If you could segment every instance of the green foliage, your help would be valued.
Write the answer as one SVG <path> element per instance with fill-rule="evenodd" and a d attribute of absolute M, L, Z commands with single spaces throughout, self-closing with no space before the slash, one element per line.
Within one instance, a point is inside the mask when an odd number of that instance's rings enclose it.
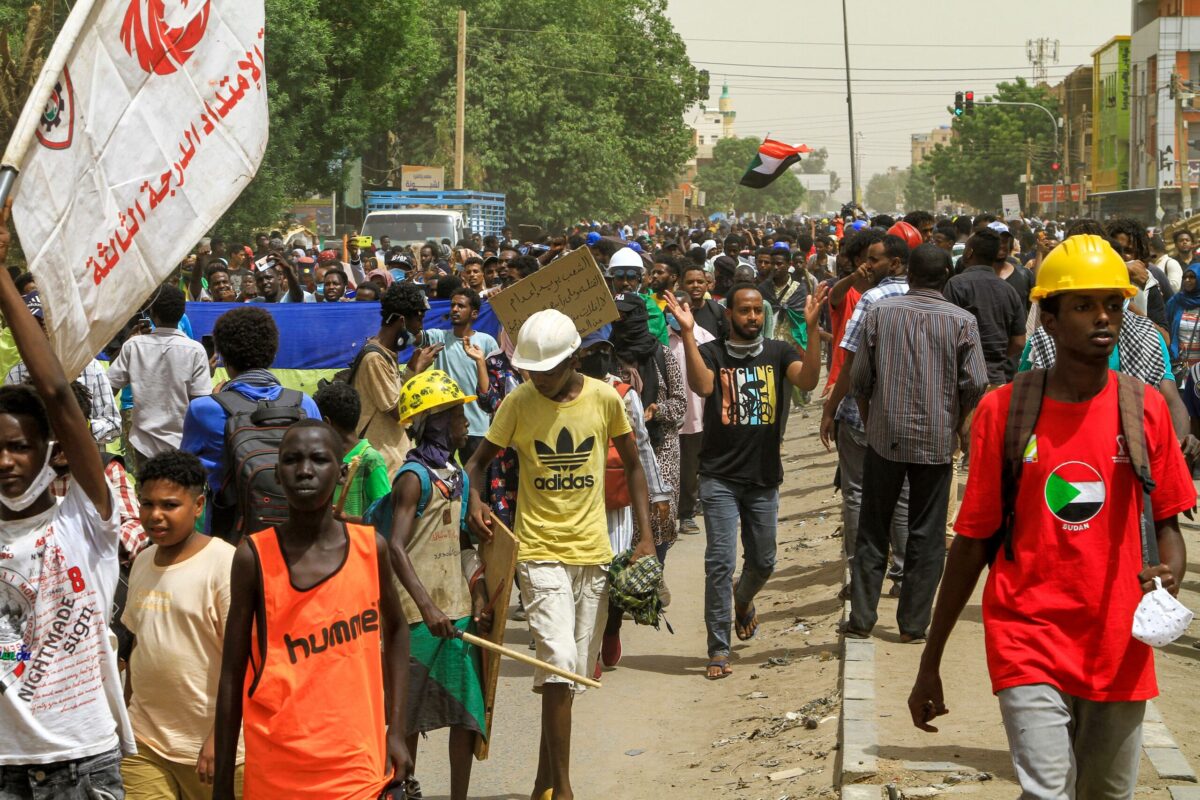
<path fill-rule="evenodd" d="M 907 180 L 903 188 L 904 198 L 904 208 L 909 209 L 919 209 L 932 211 L 935 206 L 935 185 L 930 168 L 926 163 L 919 163 L 908 171 Z"/>
<path fill-rule="evenodd" d="M 666 0 L 408 0 L 266 0 L 266 54 L 271 130 L 266 154 L 256 178 L 216 227 L 229 239 L 278 223 L 291 199 L 341 188 L 344 163 L 386 138 L 395 163 L 443 165 L 452 175 L 457 10 L 465 6 L 468 12 L 466 184 L 469 188 L 507 193 L 511 219 L 561 225 L 585 217 L 627 217 L 670 189 L 693 151 L 683 113 L 697 101 L 697 75 L 666 13 Z M 0 27 L 18 42 L 25 26 L 28 0 L 0 0 Z M 54 33 L 66 15 L 55 13 Z"/>
<path fill-rule="evenodd" d="M 436 44 L 430 61 L 437 70 L 396 126 L 394 148 L 404 162 L 442 166 L 452 175 L 457 9 L 465 7 L 468 13 L 465 183 L 468 188 L 506 193 L 510 221 L 557 225 L 582 219 L 629 216 L 669 190 L 692 152 L 691 135 L 682 114 L 697 100 L 697 73 L 688 60 L 685 46 L 666 15 L 666 0 L 425 0 L 424 17 Z"/>
<path fill-rule="evenodd" d="M 828 152 L 827 148 L 822 147 L 814 150 L 805 156 L 797 166 L 798 171 L 805 174 L 817 174 L 829 172 L 831 185 L 831 192 L 836 192 L 841 186 L 841 182 L 836 171 L 827 170 Z"/>
<path fill-rule="evenodd" d="M 891 171 L 890 172 L 877 174 L 871 177 L 866 187 L 864 195 L 867 207 L 879 213 L 890 213 L 904 205 L 904 191 L 909 179 L 909 169 Z"/>
<path fill-rule="evenodd" d="M 701 165 L 696 178 L 697 187 L 706 193 L 706 207 L 713 210 L 735 210 L 739 213 L 778 214 L 791 214 L 804 201 L 805 191 L 795 175 L 788 170 L 765 189 L 756 189 L 739 185 L 739 181 L 756 154 L 762 140 L 752 137 L 721 139 L 714 147 L 712 161 Z"/>
<path fill-rule="evenodd" d="M 1032 154 L 1034 183 L 1048 183 L 1054 181 L 1050 166 L 1053 160 L 1054 128 L 1050 117 L 1036 108 L 1013 106 L 985 106 L 977 103 L 975 114 L 953 119 L 954 137 L 949 145 L 936 147 L 927 160 L 930 173 L 936 181 L 938 192 L 980 208 L 996 208 L 1003 193 L 1022 193 L 1019 177 L 1025 173 L 1027 152 Z M 998 84 L 996 96 L 983 99 L 1016 102 L 1034 102 L 1046 107 L 1057 117 L 1057 102 L 1044 87 L 1031 87 L 1019 77 L 1015 82 Z"/>
<path fill-rule="evenodd" d="M 256 177 L 217 226 L 217 231 L 238 239 L 253 230 L 278 223 L 292 198 L 330 192 L 342 185 L 341 160 L 360 153 L 372 139 L 386 131 L 432 74 L 433 45 L 430 33 L 419 19 L 421 8 L 409 0 L 375 0 L 366 4 L 345 0 L 265 0 L 267 38 L 265 46 L 270 114 L 270 135 L 264 160 Z M 29 7 L 26 0 L 0 0 L 0 29 L 9 33 L 11 49 L 17 50 L 22 43 Z M 44 46 L 47 50 L 66 18 L 65 5 L 51 0 L 45 5 L 51 18 Z M 0 131 L 6 141 L 10 131 Z"/>
<path fill-rule="evenodd" d="M 290 199 L 317 193 L 327 194 L 342 186 L 342 161 L 360 153 L 374 137 L 382 135 L 422 87 L 432 70 L 433 45 L 429 33 L 418 20 L 419 6 L 407 0 L 375 0 L 366 4 L 343 0 L 266 0 L 266 53 L 271 130 L 265 157 L 255 179 L 218 224 L 217 230 L 235 239 L 280 221 Z"/>

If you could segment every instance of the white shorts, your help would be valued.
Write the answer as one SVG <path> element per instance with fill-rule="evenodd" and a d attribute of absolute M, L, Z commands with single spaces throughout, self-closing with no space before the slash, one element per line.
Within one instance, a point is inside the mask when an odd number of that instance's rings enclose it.
<path fill-rule="evenodd" d="M 517 575 L 530 630 L 536 644 L 536 656 L 539 660 L 579 675 L 590 676 L 588 657 L 590 644 L 600 608 L 606 608 L 608 592 L 607 565 L 569 565 L 558 562 L 522 562 L 517 565 Z M 546 682 L 571 684 L 575 693 L 584 691 L 585 687 L 538 668 L 534 674 L 533 691 L 539 693 Z"/>

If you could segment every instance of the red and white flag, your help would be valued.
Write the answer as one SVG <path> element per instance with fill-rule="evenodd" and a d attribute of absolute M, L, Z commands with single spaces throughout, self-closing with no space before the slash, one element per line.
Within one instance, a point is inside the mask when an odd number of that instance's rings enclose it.
<path fill-rule="evenodd" d="M 78 0 L 47 59 L 46 68 L 22 114 L 2 164 L 18 169 L 13 218 L 39 289 L 52 345 L 68 375 L 75 375 L 99 352 L 166 278 L 255 176 L 266 146 L 268 131 L 263 0 Z"/>

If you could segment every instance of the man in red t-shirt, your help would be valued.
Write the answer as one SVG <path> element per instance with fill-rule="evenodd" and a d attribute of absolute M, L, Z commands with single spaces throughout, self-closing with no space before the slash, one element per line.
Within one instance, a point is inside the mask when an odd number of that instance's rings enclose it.
<path fill-rule="evenodd" d="M 1002 551 L 991 565 L 983 600 L 986 651 L 993 690 L 998 697 L 1016 774 L 1026 797 L 1131 798 L 1136 785 L 1144 702 L 1157 694 L 1152 651 L 1131 637 L 1133 614 L 1144 592 L 1153 589 L 1156 576 L 1171 593 L 1177 593 L 1187 559 L 1175 515 L 1194 506 L 1197 497 L 1161 394 L 1145 391 L 1145 441 L 1155 489 L 1151 494 L 1161 565 L 1143 566 L 1139 532 L 1143 490 L 1133 474 L 1119 421 L 1118 378 L 1107 366 L 1122 323 L 1123 301 L 1135 293 L 1122 260 L 1100 236 L 1075 236 L 1058 247 L 1043 263 L 1032 298 L 1040 301 L 1042 325 L 1054 339 L 1059 357 L 1047 376 L 1041 411 L 1025 454 L 1017 496 L 1011 561 Z M 946 712 L 940 678 L 940 662 L 948 637 L 988 560 L 988 540 L 999 528 L 1004 433 L 1013 389 L 1011 384 L 988 395 L 979 406 L 972 429 L 971 469 L 928 641 L 908 705 L 916 727 L 936 732 L 929 722 Z"/>

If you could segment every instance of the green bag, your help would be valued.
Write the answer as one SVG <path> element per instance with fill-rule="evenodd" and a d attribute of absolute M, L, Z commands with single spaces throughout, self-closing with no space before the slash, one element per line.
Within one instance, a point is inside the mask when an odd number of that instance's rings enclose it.
<path fill-rule="evenodd" d="M 631 548 L 619 554 L 612 563 L 608 575 L 611 604 L 621 612 L 628 612 L 636 624 L 651 625 L 658 631 L 660 620 L 666 624 L 668 631 L 673 634 L 673 630 L 665 617 L 659 591 L 663 578 L 662 565 L 655 556 L 645 556 L 632 563 L 633 552 Z"/>

